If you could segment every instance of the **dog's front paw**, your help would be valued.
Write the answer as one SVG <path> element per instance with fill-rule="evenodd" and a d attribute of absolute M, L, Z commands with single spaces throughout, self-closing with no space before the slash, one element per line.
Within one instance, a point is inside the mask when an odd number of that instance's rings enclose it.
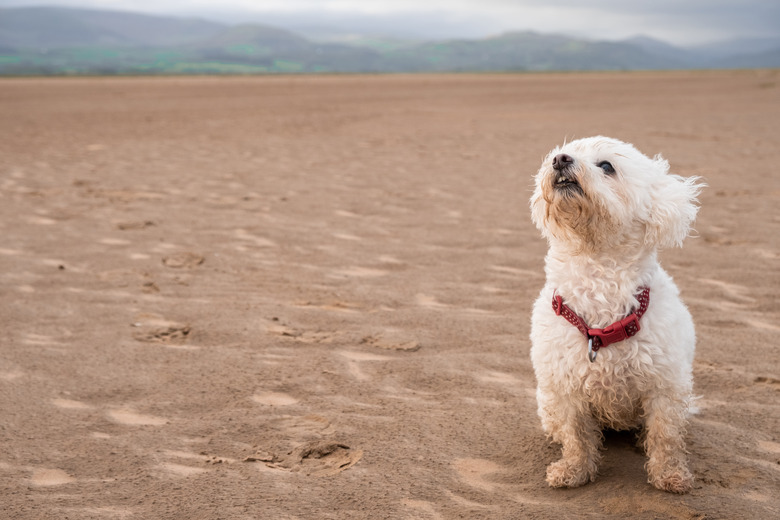
<path fill-rule="evenodd" d="M 657 488 L 664 491 L 681 494 L 687 493 L 692 490 L 693 482 L 693 477 L 685 467 L 679 468 L 672 472 L 650 480 L 650 483 Z"/>
<path fill-rule="evenodd" d="M 562 459 L 549 465 L 547 469 L 547 475 L 546 479 L 549 485 L 556 488 L 565 487 L 571 488 L 580 486 L 595 480 L 595 470 L 590 471 L 583 465 L 574 463 L 566 459 Z"/>
<path fill-rule="evenodd" d="M 687 493 L 692 489 L 694 479 L 687 466 L 684 454 L 677 454 L 677 456 L 669 456 L 667 453 L 665 457 L 651 457 L 647 464 L 648 481 L 655 487 L 664 491 L 681 494 Z"/>

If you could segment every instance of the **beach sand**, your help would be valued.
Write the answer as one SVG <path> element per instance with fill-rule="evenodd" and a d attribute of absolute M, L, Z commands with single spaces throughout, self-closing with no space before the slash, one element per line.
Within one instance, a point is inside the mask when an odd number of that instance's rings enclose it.
<path fill-rule="evenodd" d="M 768 518 L 780 516 L 780 191 L 780 71 L 382 76 L 3 79 L 0 83 L 0 491 L 0 517 L 12 519 L 349 519 Z M 536 413 L 535 382 L 529 356 L 530 308 L 542 285 L 545 244 L 530 221 L 528 206 L 533 176 L 546 152 L 564 140 L 597 134 L 628 140 L 649 156 L 662 152 L 678 175 L 701 175 L 707 183 L 693 239 L 660 255 L 695 318 L 698 340 L 694 371 L 697 408 L 686 435 L 696 487 L 688 496 L 668 495 L 647 485 L 643 457 L 630 433 L 608 433 L 602 473 L 596 482 L 574 490 L 553 490 L 544 482 L 545 468 L 561 451 L 544 436 Z"/>

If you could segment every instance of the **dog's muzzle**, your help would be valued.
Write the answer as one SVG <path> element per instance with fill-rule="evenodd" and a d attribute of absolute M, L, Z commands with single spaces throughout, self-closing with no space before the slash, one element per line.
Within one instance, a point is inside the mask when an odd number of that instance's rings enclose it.
<path fill-rule="evenodd" d="M 569 191 L 572 189 L 580 189 L 580 185 L 574 172 L 573 166 L 575 161 L 570 155 L 561 153 L 555 156 L 552 161 L 553 188 L 558 189 L 562 189 Z"/>
<path fill-rule="evenodd" d="M 567 168 L 560 170 L 554 170 L 553 175 L 554 175 L 554 179 L 553 183 L 555 188 L 579 187 L 579 183 L 574 173 L 570 171 L 571 170 Z"/>

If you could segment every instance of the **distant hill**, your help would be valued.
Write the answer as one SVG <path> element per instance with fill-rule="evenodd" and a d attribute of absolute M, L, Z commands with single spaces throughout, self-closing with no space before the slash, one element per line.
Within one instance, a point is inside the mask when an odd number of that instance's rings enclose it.
<path fill-rule="evenodd" d="M 741 56 L 752 55 L 780 49 L 780 36 L 773 38 L 742 38 L 709 43 L 695 46 L 689 49 L 692 52 L 710 59 L 722 59 L 735 56 Z"/>
<path fill-rule="evenodd" d="M 744 40 L 694 49 L 682 49 L 657 40 L 641 36 L 618 42 L 593 41 L 532 32 L 513 32 L 482 39 L 460 39 L 424 42 L 397 42 L 367 35 L 340 38 L 333 33 L 327 42 L 310 40 L 286 30 L 260 24 L 228 25 L 197 19 L 187 19 L 114 11 L 39 7 L 0 9 L 0 75 L 73 74 L 247 74 L 270 73 L 532 71 L 573 70 L 640 70 L 698 68 L 780 67 L 780 42 Z"/>
<path fill-rule="evenodd" d="M 780 68 L 780 47 L 775 49 L 763 52 L 733 56 L 712 62 L 714 68 Z"/>
<path fill-rule="evenodd" d="M 701 66 L 704 61 L 705 57 L 690 50 L 681 48 L 670 44 L 666 42 L 645 36 L 636 36 L 622 41 L 622 43 L 633 45 L 642 49 L 646 52 L 668 63 L 674 63 L 680 68 L 684 68 Z"/>
<path fill-rule="evenodd" d="M 270 50 L 283 51 L 294 50 L 298 51 L 310 48 L 313 43 L 291 32 L 274 27 L 255 24 L 245 24 L 226 28 L 208 38 L 192 43 L 199 47 L 210 48 L 219 47 L 217 48 L 247 45 L 258 47 L 266 47 Z"/>
<path fill-rule="evenodd" d="M 94 10 L 48 7 L 0 8 L 0 47 L 27 49 L 56 49 L 80 46 L 130 46 L 143 47 L 176 45 L 195 41 L 210 37 L 225 29 L 223 24 L 201 20 L 154 16 L 118 11 Z"/>
<path fill-rule="evenodd" d="M 382 71 L 380 54 L 366 48 L 340 44 L 316 43 L 285 30 L 267 26 L 255 25 L 241 25 L 231 27 L 208 39 L 192 43 L 182 48 L 195 64 L 198 60 L 258 68 L 258 72 L 377 72 Z"/>
<path fill-rule="evenodd" d="M 417 71 L 505 71 L 528 70 L 536 71 L 549 70 L 624 70 L 674 68 L 682 67 L 683 63 L 673 59 L 666 59 L 653 54 L 636 45 L 624 43 L 586 41 L 555 35 L 547 35 L 530 32 L 514 32 L 479 40 L 457 40 L 425 43 L 389 52 L 388 56 L 398 68 L 416 67 Z"/>

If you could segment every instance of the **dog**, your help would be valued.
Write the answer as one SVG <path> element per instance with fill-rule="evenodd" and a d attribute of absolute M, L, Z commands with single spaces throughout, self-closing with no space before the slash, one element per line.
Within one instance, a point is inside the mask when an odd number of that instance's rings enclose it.
<path fill-rule="evenodd" d="M 689 470 L 684 439 L 689 406 L 692 400 L 692 364 L 695 347 L 694 323 L 671 277 L 659 266 L 658 250 L 681 245 L 689 234 L 699 208 L 697 197 L 704 186 L 698 177 L 683 178 L 669 173 L 669 163 L 659 155 L 651 159 L 626 142 L 601 136 L 571 141 L 549 152 L 535 178 L 535 187 L 530 203 L 532 219 L 549 245 L 545 261 L 546 283 L 532 310 L 531 357 L 537 382 L 538 411 L 544 431 L 562 447 L 562 458 L 548 466 L 545 478 L 551 487 L 576 487 L 595 480 L 600 463 L 604 429 L 623 430 L 641 429 L 640 441 L 645 450 L 648 481 L 658 489 L 683 494 L 691 490 L 694 478 Z"/>

